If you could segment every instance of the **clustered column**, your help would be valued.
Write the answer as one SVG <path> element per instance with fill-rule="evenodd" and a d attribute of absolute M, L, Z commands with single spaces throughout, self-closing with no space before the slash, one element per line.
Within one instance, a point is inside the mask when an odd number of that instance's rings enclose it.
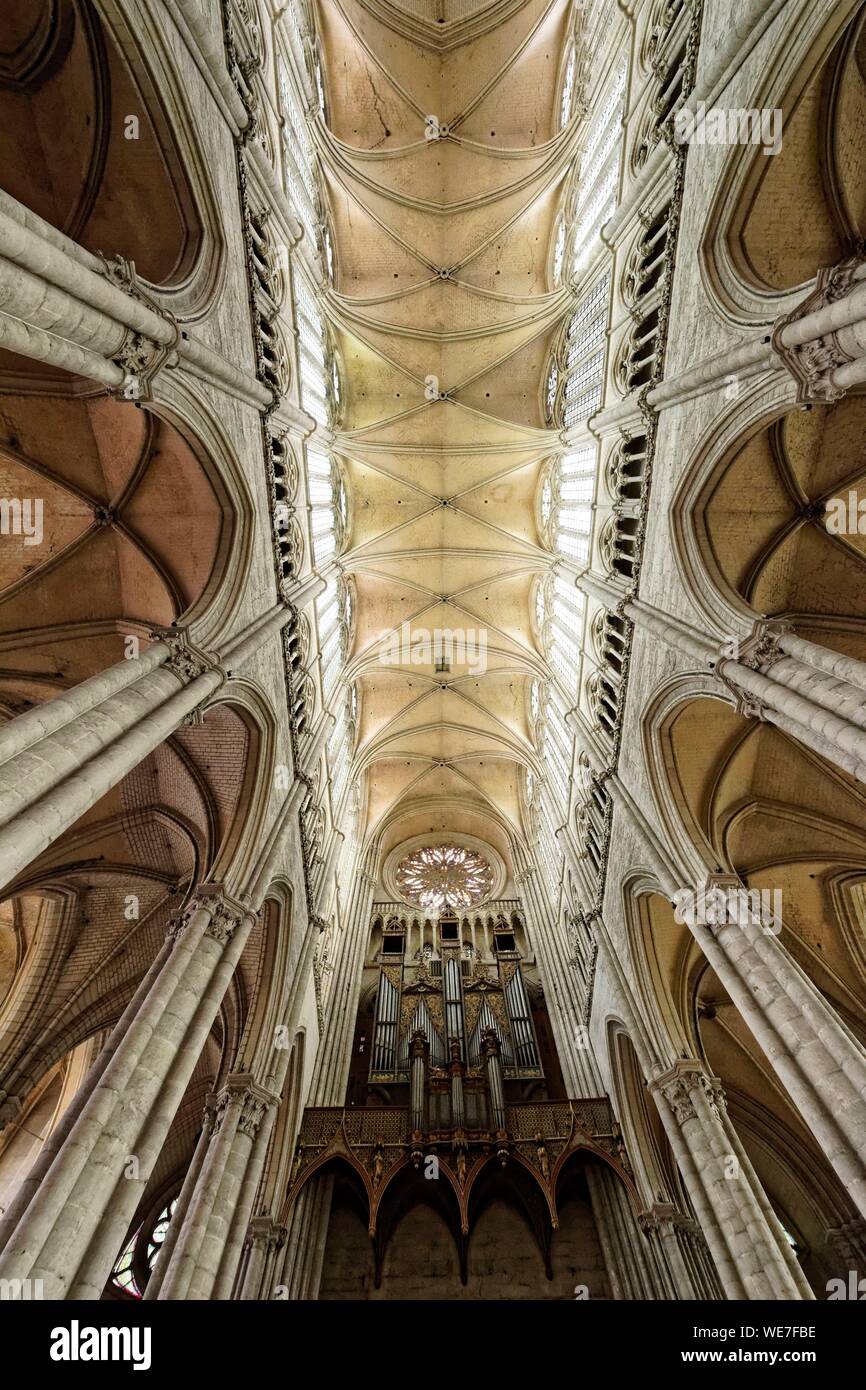
<path fill-rule="evenodd" d="M 728 1116 L 720 1083 L 707 1075 L 697 1060 L 685 1059 L 655 1076 L 650 1085 L 675 1156 L 704 1230 L 726 1292 L 729 1299 L 812 1299 L 812 1293 Z"/>
<path fill-rule="evenodd" d="M 255 916 L 245 903 L 236 902 L 215 885 L 202 890 L 177 925 L 172 944 L 134 1013 L 128 1010 L 110 1038 L 104 1057 L 85 1083 L 72 1120 L 19 1193 L 3 1220 L 0 1278 L 42 1279 L 46 1297 L 98 1298 L 149 1178 L 248 937 Z"/>

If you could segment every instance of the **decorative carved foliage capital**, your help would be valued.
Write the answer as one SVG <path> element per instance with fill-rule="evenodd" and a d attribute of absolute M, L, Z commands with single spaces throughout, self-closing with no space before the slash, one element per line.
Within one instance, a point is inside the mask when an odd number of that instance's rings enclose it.
<path fill-rule="evenodd" d="M 244 1098 L 238 1123 L 238 1131 L 250 1137 L 255 1136 L 269 1108 L 269 1103 L 262 1097 L 250 1092 Z"/>
<path fill-rule="evenodd" d="M 660 1088 L 673 1111 L 678 1124 L 682 1125 L 697 1117 L 691 1095 L 691 1088 L 688 1083 L 683 1077 L 677 1076 L 664 1083 Z"/>
<path fill-rule="evenodd" d="M 842 347 L 835 332 L 830 332 L 800 344 L 789 346 L 782 342 L 785 329 L 807 316 L 846 297 L 855 285 L 855 275 L 866 259 L 861 248 L 857 253 L 836 265 L 819 270 L 815 289 L 791 313 L 781 316 L 775 323 L 771 338 L 772 349 L 797 384 L 797 401 L 829 404 L 841 398 L 846 390 L 833 385 L 831 378 L 834 371 L 854 359 Z"/>
<path fill-rule="evenodd" d="M 201 887 L 183 910 L 174 916 L 168 933 L 176 942 L 189 926 L 195 915 L 202 911 L 210 915 L 204 934 L 216 940 L 221 944 L 227 944 L 248 914 L 248 910 L 244 905 L 227 894 L 218 884 L 206 884 Z"/>
<path fill-rule="evenodd" d="M 119 351 L 112 360 L 124 371 L 124 381 L 111 393 L 118 398 L 130 401 L 151 399 L 153 381 L 162 368 L 177 361 L 176 349 L 180 336 L 180 327 L 175 317 L 158 304 L 139 282 L 134 262 L 120 256 L 109 258 L 100 253 L 104 277 L 115 287 L 144 305 L 163 320 L 169 331 L 165 341 L 157 341 L 133 330 L 128 330 Z"/>
<path fill-rule="evenodd" d="M 7 1126 L 15 1122 L 21 1113 L 23 1107 L 20 1098 L 5 1091 L 0 1091 L 0 1132 Z"/>
<path fill-rule="evenodd" d="M 650 1089 L 660 1092 L 673 1110 L 677 1123 L 682 1125 L 697 1116 L 692 1094 L 704 1072 L 697 1061 L 678 1061 L 667 1071 L 656 1077 L 650 1084 Z"/>
<path fill-rule="evenodd" d="M 214 907 L 205 934 L 221 944 L 227 944 L 232 938 L 243 920 L 245 914 L 243 909 L 229 900 L 218 900 Z"/>
<path fill-rule="evenodd" d="M 210 671 L 219 671 L 223 681 L 226 677 L 218 657 L 207 652 L 194 643 L 185 629 L 170 627 L 154 627 L 149 630 L 154 639 L 163 643 L 169 647 L 170 654 L 164 666 L 173 672 L 185 685 Z"/>
<path fill-rule="evenodd" d="M 246 1072 L 229 1076 L 223 1089 L 216 1098 L 214 1133 L 220 1128 L 231 1108 L 236 1114 L 235 1128 L 237 1132 L 254 1138 L 265 1116 L 277 1099 L 258 1084 Z"/>
<path fill-rule="evenodd" d="M 742 664 L 762 673 L 766 673 L 772 665 L 785 655 L 780 645 L 780 639 L 784 632 L 791 631 L 791 623 L 775 620 L 771 621 L 759 620 L 755 625 L 752 633 L 741 648 L 740 660 Z"/>

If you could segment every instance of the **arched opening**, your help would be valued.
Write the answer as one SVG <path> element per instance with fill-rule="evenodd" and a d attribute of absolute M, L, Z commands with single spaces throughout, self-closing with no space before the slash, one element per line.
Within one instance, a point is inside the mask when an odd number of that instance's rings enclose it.
<path fill-rule="evenodd" d="M 0 149 L 5 191 L 93 253 L 122 254 L 152 284 L 169 285 L 187 275 L 197 253 L 201 230 L 191 194 L 157 97 L 142 66 L 133 64 L 134 35 L 114 33 L 91 0 L 6 0 L 0 18 Z"/>
<path fill-rule="evenodd" d="M 851 254 L 866 229 L 864 146 L 855 134 L 866 113 L 866 79 L 864 75 L 864 13 L 862 7 L 831 49 L 813 52 L 785 96 L 772 103 L 782 111 L 782 146 L 771 158 L 756 152 L 741 194 L 741 212 L 730 233 L 731 251 L 746 279 L 781 291 L 802 284 L 813 277 L 816 267 L 830 265 Z"/>

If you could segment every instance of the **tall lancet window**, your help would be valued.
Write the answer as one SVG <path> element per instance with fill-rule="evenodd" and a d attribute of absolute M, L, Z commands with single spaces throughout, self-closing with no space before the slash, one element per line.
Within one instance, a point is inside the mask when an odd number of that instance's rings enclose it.
<path fill-rule="evenodd" d="M 280 104 L 283 123 L 283 138 L 282 145 L 284 177 L 293 206 L 313 245 L 317 244 L 318 219 L 316 209 L 316 180 L 314 151 L 306 117 L 306 101 L 297 89 L 296 80 L 285 64 L 281 62 L 279 73 Z"/>
<path fill-rule="evenodd" d="M 560 104 L 560 128 L 564 128 L 570 121 L 573 109 L 577 68 L 577 52 L 575 43 L 572 41 L 569 48 L 569 53 L 566 64 Z"/>
<path fill-rule="evenodd" d="M 327 110 L 322 66 L 305 32 L 306 20 L 289 6 L 289 28 L 294 65 L 280 64 L 279 88 L 283 130 L 283 155 L 285 179 L 291 201 L 312 247 L 320 248 L 327 284 L 333 284 L 336 257 L 332 233 L 326 219 L 310 119 L 323 119 Z M 338 467 L 316 432 L 306 447 L 306 472 L 313 565 L 327 581 L 315 604 L 321 683 L 326 706 L 333 699 L 342 665 L 345 591 L 334 565 L 340 543 L 348 528 L 348 504 Z M 342 394 L 339 366 L 329 338 L 317 288 L 300 256 L 294 260 L 293 290 L 298 346 L 300 404 L 322 428 L 333 423 L 339 411 Z M 335 720 L 326 751 L 333 822 L 337 822 L 347 787 L 351 754 L 348 712 L 344 700 L 331 710 Z"/>
<path fill-rule="evenodd" d="M 572 273 L 576 278 L 587 265 L 599 242 L 599 232 L 604 223 L 610 219 L 617 205 L 626 79 L 626 64 L 624 59 L 614 73 L 596 105 L 587 133 L 579 163 L 572 249 Z"/>
<path fill-rule="evenodd" d="M 311 529 L 315 564 L 318 569 L 323 568 L 336 551 L 335 515 L 336 511 L 336 496 L 333 484 L 334 466 L 330 457 L 310 448 L 307 455 L 308 470 L 308 495 L 311 512 Z"/>
<path fill-rule="evenodd" d="M 301 405 L 322 427 L 328 423 L 328 373 L 326 334 L 315 295 L 303 272 L 299 270 L 294 279 L 296 323 L 298 333 L 301 397 Z"/>
<path fill-rule="evenodd" d="M 325 590 L 316 598 L 316 612 L 318 628 L 322 681 L 326 699 L 330 696 L 339 673 L 340 661 L 340 588 L 337 575 L 332 572 L 327 581 Z"/>
<path fill-rule="evenodd" d="M 588 563 L 592 516 L 592 506 L 596 468 L 596 448 L 594 444 L 563 455 L 557 464 L 557 503 L 553 530 L 555 551 L 582 566 Z"/>
<path fill-rule="evenodd" d="M 582 297 L 568 324 L 562 370 L 564 375 L 562 421 L 566 429 L 585 422 L 601 403 L 610 282 L 609 274 L 604 274 Z"/>

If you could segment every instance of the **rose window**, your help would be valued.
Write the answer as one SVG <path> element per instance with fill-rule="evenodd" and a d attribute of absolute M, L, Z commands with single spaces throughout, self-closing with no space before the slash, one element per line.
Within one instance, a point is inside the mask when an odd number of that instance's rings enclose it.
<path fill-rule="evenodd" d="M 460 846 L 444 844 L 417 849 L 400 863 L 396 872 L 396 879 L 400 892 L 407 901 L 430 910 L 440 911 L 446 908 L 465 909 L 476 905 L 489 897 L 493 887 L 493 870 L 487 860 L 476 851 Z"/>

